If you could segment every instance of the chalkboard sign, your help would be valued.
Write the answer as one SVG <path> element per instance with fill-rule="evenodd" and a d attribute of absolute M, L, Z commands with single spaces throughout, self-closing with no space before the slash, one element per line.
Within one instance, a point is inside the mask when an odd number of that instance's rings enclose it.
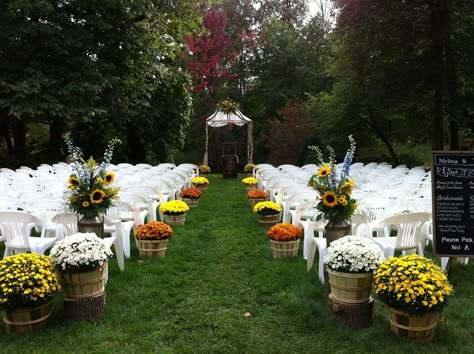
<path fill-rule="evenodd" d="M 439 151 L 433 153 L 432 187 L 433 193 L 433 228 L 434 254 L 438 256 L 451 256 L 474 257 L 474 153 L 470 152 Z"/>

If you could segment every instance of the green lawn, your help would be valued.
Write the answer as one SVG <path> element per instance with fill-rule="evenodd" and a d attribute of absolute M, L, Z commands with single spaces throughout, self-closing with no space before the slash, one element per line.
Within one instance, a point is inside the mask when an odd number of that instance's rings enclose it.
<path fill-rule="evenodd" d="M 433 341 L 428 344 L 412 344 L 391 334 L 384 306 L 376 299 L 373 325 L 367 329 L 354 330 L 341 327 L 332 320 L 323 296 L 323 287 L 318 281 L 317 266 L 310 272 L 306 272 L 306 263 L 301 256 L 290 260 L 274 260 L 264 231 L 252 213 L 240 180 L 224 180 L 218 175 L 210 175 L 210 186 L 201 199 L 198 207 L 188 212 L 185 226 L 174 226 L 175 234 L 169 243 L 168 253 L 165 258 L 140 258 L 133 242 L 132 258 L 127 260 L 125 272 L 120 272 L 113 258 L 110 263 L 106 313 L 102 321 L 93 323 L 64 320 L 62 310 L 62 297 L 56 298 L 54 314 L 48 328 L 29 335 L 8 336 L 0 329 L 0 351 L 7 353 L 50 353 L 122 352 L 197 353 L 376 353 L 471 353 L 474 346 L 474 314 L 473 305 L 474 283 L 474 261 L 464 268 L 455 263 L 452 272 L 452 281 L 456 292 L 443 313 Z M 248 311 L 252 317 L 243 316 Z"/>

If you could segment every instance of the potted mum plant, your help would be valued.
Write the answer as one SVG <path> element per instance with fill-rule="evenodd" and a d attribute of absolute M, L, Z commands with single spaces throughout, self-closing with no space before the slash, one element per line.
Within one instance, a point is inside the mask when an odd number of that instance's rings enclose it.
<path fill-rule="evenodd" d="M 292 224 L 288 223 L 277 223 L 268 230 L 267 235 L 270 240 L 271 246 L 272 248 L 273 258 L 282 258 L 293 257 L 297 256 L 299 248 L 299 244 L 302 234 L 302 230 L 298 227 Z"/>
<path fill-rule="evenodd" d="M 202 164 L 198 166 L 199 176 L 207 178 L 209 174 L 211 171 L 210 167 L 207 165 Z"/>
<path fill-rule="evenodd" d="M 193 187 L 197 188 L 203 192 L 207 190 L 209 184 L 209 180 L 207 178 L 203 177 L 195 177 L 191 180 Z"/>
<path fill-rule="evenodd" d="M 118 198 L 119 188 L 113 187 L 115 176 L 114 172 L 106 170 L 112 158 L 114 146 L 121 141 L 115 138 L 110 141 L 103 157 L 102 162 L 99 163 L 91 157 L 85 162 L 81 149 L 73 145 L 71 140 L 70 133 L 66 133 L 66 142 L 71 155 L 72 168 L 73 172 L 68 179 L 68 189 L 66 193 L 67 197 L 66 202 L 67 210 L 80 214 L 81 218 L 78 221 L 78 232 L 93 232 L 102 238 L 103 234 L 103 220 L 98 216 L 104 213 Z"/>
<path fill-rule="evenodd" d="M 252 163 L 249 163 L 245 165 L 243 171 L 247 176 L 248 177 L 252 177 L 253 175 L 253 170 L 256 166 L 256 165 Z"/>
<path fill-rule="evenodd" d="M 390 325 L 393 333 L 414 342 L 426 342 L 432 340 L 440 312 L 446 304 L 448 297 L 452 295 L 453 289 L 442 269 L 431 260 L 416 254 L 397 257 L 392 257 L 381 264 L 374 276 L 374 292 L 388 308 Z"/>
<path fill-rule="evenodd" d="M 51 314 L 53 297 L 61 289 L 59 276 L 50 257 L 33 253 L 22 253 L 15 255 L 6 257 L 0 261 L 0 306 L 3 311 L 3 318 L 6 328 L 7 334 L 16 334 L 30 332 L 45 327 Z"/>
<path fill-rule="evenodd" d="M 253 209 L 253 212 L 257 214 L 259 218 L 259 222 L 261 226 L 270 227 L 274 225 L 280 221 L 282 208 L 277 204 L 273 202 L 269 201 L 264 201 L 256 204 Z"/>
<path fill-rule="evenodd" d="M 248 191 L 247 196 L 248 199 L 252 208 L 259 202 L 267 200 L 269 195 L 264 191 L 260 189 L 253 189 Z"/>
<path fill-rule="evenodd" d="M 160 207 L 160 211 L 165 216 L 163 221 L 169 225 L 184 225 L 187 211 L 189 211 L 189 207 L 184 201 L 180 200 L 173 200 L 162 204 Z"/>
<path fill-rule="evenodd" d="M 339 175 L 336 168 L 335 151 L 330 147 L 327 148 L 329 152 L 329 159 L 325 163 L 321 150 L 317 147 L 313 146 L 309 147 L 316 153 L 316 162 L 320 167 L 315 175 L 310 178 L 308 185 L 318 191 L 321 196 L 316 207 L 321 213 L 317 217 L 317 221 L 323 219 L 328 221 L 326 225 L 326 237 L 329 246 L 333 241 L 350 233 L 350 220 L 357 207 L 356 200 L 351 197 L 355 184 L 353 180 L 349 176 L 351 166 L 356 147 L 356 143 L 352 135 L 348 135 L 350 146 L 346 153 L 341 170 Z"/>
<path fill-rule="evenodd" d="M 324 260 L 327 267 L 329 282 L 331 289 L 331 295 L 335 300 L 345 303 L 365 303 L 369 301 L 372 286 L 373 274 L 380 264 L 384 259 L 383 253 L 378 245 L 370 238 L 355 236 L 346 236 L 335 241 L 328 247 Z"/>
<path fill-rule="evenodd" d="M 256 178 L 252 177 L 247 177 L 243 179 L 242 178 L 242 183 L 245 185 L 247 192 L 252 189 L 257 189 L 258 180 Z"/>
<path fill-rule="evenodd" d="M 181 200 L 185 202 L 189 207 L 197 207 L 198 205 L 199 199 L 202 195 L 203 192 L 197 188 L 193 187 L 189 187 L 191 188 L 186 188 L 181 191 L 180 194 Z"/>
<path fill-rule="evenodd" d="M 173 231 L 171 227 L 165 223 L 157 221 L 152 221 L 138 227 L 134 234 L 136 238 L 140 256 L 165 256 L 166 254 L 169 237 L 170 239 L 173 234 Z"/>
<path fill-rule="evenodd" d="M 107 259 L 113 255 L 109 247 L 105 244 L 104 240 L 98 237 L 93 233 L 76 233 L 61 240 L 56 243 L 51 250 L 50 255 L 54 264 L 60 269 L 66 298 L 71 299 L 78 299 L 100 295 L 105 291 L 105 274 Z"/>

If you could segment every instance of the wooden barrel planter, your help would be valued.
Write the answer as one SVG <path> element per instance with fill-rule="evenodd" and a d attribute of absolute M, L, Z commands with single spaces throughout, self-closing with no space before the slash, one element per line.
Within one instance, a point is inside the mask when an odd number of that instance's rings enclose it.
<path fill-rule="evenodd" d="M 7 334 L 19 334 L 31 332 L 38 329 L 43 328 L 47 325 L 48 319 L 50 318 L 52 310 L 52 304 L 50 301 L 49 303 L 30 308 L 21 308 L 13 310 L 3 311 L 3 320 L 5 324 Z"/>
<path fill-rule="evenodd" d="M 223 178 L 236 178 L 238 174 L 238 165 L 237 156 L 231 155 L 224 155 L 222 158 L 222 174 Z"/>
<path fill-rule="evenodd" d="M 252 198 L 248 198 L 250 205 L 253 211 L 254 206 L 259 202 L 266 201 L 267 201 L 267 198 L 263 199 Z"/>
<path fill-rule="evenodd" d="M 246 184 L 245 187 L 247 192 L 249 192 L 251 190 L 257 189 L 257 184 Z"/>
<path fill-rule="evenodd" d="M 270 239 L 273 256 L 273 258 L 283 258 L 296 257 L 298 254 L 300 240 L 298 238 L 297 240 L 289 241 L 281 241 L 271 240 Z"/>
<path fill-rule="evenodd" d="M 168 239 L 154 240 L 143 240 L 137 239 L 137 243 L 140 256 L 160 256 L 162 257 L 166 255 L 167 247 L 168 243 Z"/>
<path fill-rule="evenodd" d="M 185 223 L 186 213 L 179 215 L 170 215 L 164 214 L 164 222 L 169 225 L 184 225 Z"/>
<path fill-rule="evenodd" d="M 185 202 L 190 208 L 193 208 L 198 206 L 199 200 L 198 198 L 190 198 L 182 197 L 181 200 Z"/>
<path fill-rule="evenodd" d="M 88 272 L 80 272 L 76 273 L 72 272 L 62 272 L 63 282 L 63 289 L 64 289 L 66 298 L 73 299 L 79 299 L 91 297 L 98 295 L 104 292 L 105 288 L 105 272 L 106 264 L 104 261 L 104 264 L 96 269 Z"/>
<path fill-rule="evenodd" d="M 271 215 L 258 215 L 259 219 L 259 223 L 260 225 L 265 227 L 269 227 L 273 226 L 279 222 L 280 220 L 281 213 L 277 213 L 279 214 Z"/>
<path fill-rule="evenodd" d="M 192 185 L 193 187 L 198 189 L 203 192 L 207 190 L 208 188 L 208 184 L 195 184 L 193 183 Z"/>
<path fill-rule="evenodd" d="M 435 311 L 417 315 L 411 315 L 403 311 L 389 307 L 389 320 L 391 329 L 393 333 L 410 341 L 422 343 L 431 341 L 434 335 L 434 331 L 439 317 L 439 312 Z"/>
<path fill-rule="evenodd" d="M 373 274 L 369 272 L 367 273 L 348 273 L 335 271 L 327 268 L 328 275 L 331 288 L 331 293 L 334 299 L 343 303 L 350 303 L 354 304 L 359 303 L 365 303 L 369 301 L 371 292 Z"/>

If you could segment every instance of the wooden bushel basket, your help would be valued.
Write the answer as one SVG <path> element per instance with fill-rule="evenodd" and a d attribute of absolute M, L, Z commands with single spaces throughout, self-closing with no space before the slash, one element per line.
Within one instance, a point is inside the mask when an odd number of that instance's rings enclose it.
<path fill-rule="evenodd" d="M 195 188 L 199 189 L 200 191 L 205 192 L 208 188 L 208 184 L 193 184 L 192 186 Z"/>
<path fill-rule="evenodd" d="M 329 282 L 331 287 L 331 293 L 337 301 L 345 303 L 365 303 L 369 301 L 371 292 L 373 273 L 348 273 L 335 271 L 328 268 L 327 270 L 329 278 Z"/>
<path fill-rule="evenodd" d="M 186 213 L 179 215 L 170 215 L 164 214 L 164 222 L 169 225 L 184 225 L 185 223 Z"/>
<path fill-rule="evenodd" d="M 279 222 L 281 213 L 274 215 L 268 215 L 264 216 L 262 215 L 258 215 L 259 219 L 259 223 L 260 225 L 265 227 L 269 227 L 273 226 Z"/>
<path fill-rule="evenodd" d="M 254 206 L 258 203 L 260 202 L 267 201 L 267 198 L 263 199 L 252 198 L 248 198 L 250 205 L 253 211 Z"/>
<path fill-rule="evenodd" d="M 418 315 L 409 315 L 408 313 L 389 307 L 389 320 L 391 329 L 393 333 L 401 337 L 408 339 L 409 341 L 422 343 L 431 341 L 434 335 L 434 331 L 439 317 L 439 312 L 436 311 Z"/>
<path fill-rule="evenodd" d="M 141 256 L 165 256 L 167 251 L 168 239 L 156 240 L 143 240 L 137 239 L 138 248 L 140 257 Z"/>
<path fill-rule="evenodd" d="M 19 334 L 31 332 L 38 329 L 43 328 L 47 325 L 48 320 L 51 315 L 52 307 L 52 303 L 50 302 L 46 304 L 31 308 L 22 308 L 3 312 L 3 318 L 6 328 L 6 332 L 9 334 Z"/>
<path fill-rule="evenodd" d="M 77 299 L 95 296 L 101 294 L 105 289 L 105 275 L 106 261 L 103 265 L 92 271 L 79 273 L 65 272 L 62 273 L 63 279 L 63 287 L 65 292 L 65 296 L 70 299 Z"/>
<path fill-rule="evenodd" d="M 273 258 L 285 258 L 294 257 L 298 255 L 299 245 L 300 241 L 298 238 L 297 240 L 289 241 L 279 241 L 271 240 L 270 239 L 273 256 Z"/>
<path fill-rule="evenodd" d="M 254 190 L 258 188 L 256 187 L 259 185 L 255 184 L 247 184 L 246 183 L 245 188 L 248 193 L 250 190 Z"/>
<path fill-rule="evenodd" d="M 185 202 L 190 208 L 193 208 L 198 206 L 199 200 L 198 198 L 190 198 L 182 197 L 181 200 Z"/>

